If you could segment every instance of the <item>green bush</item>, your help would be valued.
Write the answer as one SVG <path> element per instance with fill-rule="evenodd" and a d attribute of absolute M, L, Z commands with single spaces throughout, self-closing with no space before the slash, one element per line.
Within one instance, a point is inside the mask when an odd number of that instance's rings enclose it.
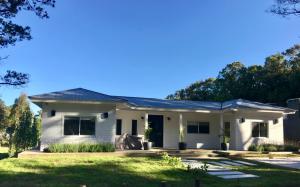
<path fill-rule="evenodd" d="M 164 162 L 172 166 L 177 167 L 181 167 L 183 166 L 182 161 L 180 157 L 173 157 L 169 156 L 167 152 L 163 152 L 161 156 L 161 157 L 163 161 Z"/>
<path fill-rule="evenodd" d="M 299 146 L 293 145 L 284 145 L 284 151 L 288 151 L 297 152 L 299 150 Z"/>
<path fill-rule="evenodd" d="M 248 149 L 250 151 L 257 151 L 257 145 L 253 144 L 251 144 Z"/>
<path fill-rule="evenodd" d="M 299 146 L 292 144 L 279 145 L 273 144 L 263 144 L 259 145 L 251 144 L 248 149 L 249 151 L 268 152 L 285 151 L 297 152 L 300 149 Z"/>
<path fill-rule="evenodd" d="M 82 143 L 80 144 L 50 144 L 48 148 L 44 150 L 45 152 L 58 153 L 66 153 L 83 152 L 114 152 L 115 150 L 115 148 L 113 144 L 109 143 L 102 143 L 94 144 Z"/>
<path fill-rule="evenodd" d="M 263 146 L 262 144 L 264 151 L 269 152 L 274 152 L 278 151 L 278 147 L 280 147 L 278 145 L 268 144 L 264 144 Z"/>

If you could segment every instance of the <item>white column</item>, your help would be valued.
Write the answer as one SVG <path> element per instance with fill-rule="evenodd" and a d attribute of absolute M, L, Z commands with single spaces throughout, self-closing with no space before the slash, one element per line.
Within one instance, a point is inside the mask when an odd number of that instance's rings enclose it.
<path fill-rule="evenodd" d="M 145 113 L 145 118 L 144 116 L 145 125 L 144 123 L 145 127 L 145 130 L 148 129 L 149 125 L 148 124 L 148 113 Z"/>
<path fill-rule="evenodd" d="M 185 140 L 181 139 L 180 135 L 181 137 L 181 133 L 184 133 L 183 126 L 183 117 L 181 113 L 179 115 L 179 142 L 182 141 L 182 142 Z"/>
<path fill-rule="evenodd" d="M 220 147 L 222 142 L 223 144 L 223 140 L 224 136 L 223 138 L 224 134 L 224 123 L 223 116 L 223 112 L 221 112 L 220 115 L 220 126 L 219 124 L 220 128 L 220 131 L 219 129 L 220 136 L 219 141 L 220 139 Z"/>

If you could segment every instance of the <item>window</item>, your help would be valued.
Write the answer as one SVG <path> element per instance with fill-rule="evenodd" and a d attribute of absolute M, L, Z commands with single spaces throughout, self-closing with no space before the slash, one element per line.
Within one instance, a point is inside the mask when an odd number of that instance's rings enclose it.
<path fill-rule="evenodd" d="M 188 121 L 187 124 L 187 133 L 192 134 L 209 134 L 209 122 L 200 122 L 192 121 Z"/>
<path fill-rule="evenodd" d="M 132 120 L 132 135 L 137 135 L 137 120 Z"/>
<path fill-rule="evenodd" d="M 252 137 L 268 137 L 268 123 L 263 123 L 255 122 L 254 124 L 253 122 L 252 133 Z"/>
<path fill-rule="evenodd" d="M 209 122 L 199 122 L 199 133 L 208 134 L 209 134 Z"/>
<path fill-rule="evenodd" d="M 64 135 L 95 135 L 95 118 L 93 117 L 64 117 Z"/>
<path fill-rule="evenodd" d="M 122 120 L 121 119 L 117 119 L 116 124 L 116 135 L 121 135 L 122 133 Z"/>
<path fill-rule="evenodd" d="M 80 135 L 95 135 L 95 118 L 81 118 L 80 123 Z"/>
<path fill-rule="evenodd" d="M 64 120 L 64 135 L 79 135 L 79 124 L 80 118 L 78 117 L 65 117 Z"/>

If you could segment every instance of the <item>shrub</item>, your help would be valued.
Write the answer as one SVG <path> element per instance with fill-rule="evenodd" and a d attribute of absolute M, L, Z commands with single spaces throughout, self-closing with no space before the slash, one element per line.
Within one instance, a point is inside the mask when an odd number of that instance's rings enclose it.
<path fill-rule="evenodd" d="M 264 144 L 263 146 L 262 144 L 264 151 L 270 152 L 273 152 L 278 151 L 278 145 L 268 144 Z"/>
<path fill-rule="evenodd" d="M 248 149 L 250 151 L 257 151 L 257 145 L 253 144 L 251 144 Z"/>
<path fill-rule="evenodd" d="M 257 148 L 258 153 L 259 152 L 263 152 L 264 150 L 264 146 L 262 145 L 258 145 Z"/>
<path fill-rule="evenodd" d="M 172 166 L 177 167 L 182 167 L 183 165 L 180 157 L 172 157 L 167 154 L 169 153 L 163 152 L 161 156 L 161 157 L 163 161 L 164 162 Z"/>
<path fill-rule="evenodd" d="M 64 153 L 81 152 L 114 152 L 115 150 L 115 148 L 113 144 L 109 143 L 104 143 L 92 144 L 83 143 L 79 144 L 53 144 L 49 145 L 49 147 L 44 150 L 45 152 L 60 153 Z"/>
<path fill-rule="evenodd" d="M 284 151 L 288 151 L 297 152 L 299 150 L 299 146 L 293 145 L 284 145 Z"/>

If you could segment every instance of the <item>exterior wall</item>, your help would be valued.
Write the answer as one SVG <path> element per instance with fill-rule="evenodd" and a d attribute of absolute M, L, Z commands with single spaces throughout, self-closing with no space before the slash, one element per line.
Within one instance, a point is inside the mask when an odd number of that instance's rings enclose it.
<path fill-rule="evenodd" d="M 143 120 L 142 117 L 145 117 L 146 112 L 149 115 L 163 115 L 164 117 L 163 126 L 163 147 L 166 148 L 175 149 L 178 147 L 179 137 L 179 113 L 173 112 L 166 112 L 146 111 L 148 112 L 142 111 L 141 111 L 119 110 L 117 112 L 116 118 L 118 119 L 122 119 L 122 133 L 126 133 L 131 134 L 131 128 L 132 120 L 137 120 L 138 122 L 138 136 L 143 137 L 144 137 L 145 125 L 145 118 Z M 170 117 L 170 120 L 167 120 L 167 117 Z"/>
<path fill-rule="evenodd" d="M 183 122 L 185 137 L 185 142 L 187 143 L 187 147 L 190 148 L 195 148 L 214 149 L 218 149 L 220 146 L 220 140 L 219 136 L 220 132 L 220 114 L 197 113 L 196 113 L 184 113 L 183 116 Z M 187 131 L 187 122 L 189 121 L 209 122 L 209 134 L 188 134 Z"/>
<path fill-rule="evenodd" d="M 43 105 L 42 122 L 41 150 L 51 143 L 71 143 L 94 142 L 114 142 L 115 138 L 115 106 L 111 105 L 81 104 L 58 104 L 51 103 Z M 96 116 L 95 136 L 77 135 L 64 135 L 64 128 L 63 124 L 64 120 L 64 116 Z M 109 114 L 107 119 L 101 119 L 101 113 L 108 112 Z M 55 110 L 56 112 L 55 116 L 51 117 L 51 110 Z"/>
<path fill-rule="evenodd" d="M 235 140 L 231 143 L 233 143 L 232 148 L 236 150 L 247 150 L 250 145 L 253 144 L 269 143 L 276 144 L 283 144 L 284 142 L 283 127 L 283 115 L 279 113 L 267 113 L 251 111 L 245 112 L 246 111 L 242 112 L 238 112 L 236 115 L 234 127 L 235 135 Z M 264 122 L 268 123 L 268 136 L 267 138 L 261 137 L 252 137 L 252 132 L 253 122 Z M 277 124 L 273 124 L 273 119 L 278 119 L 278 123 Z M 238 119 L 245 118 L 245 122 L 241 123 Z"/>
<path fill-rule="evenodd" d="M 299 141 L 300 141 L 300 111 L 299 113 L 300 105 L 300 98 L 296 98 L 298 99 L 292 99 L 287 101 L 288 107 L 293 109 L 298 110 L 295 114 L 289 114 L 285 120 L 284 118 L 284 135 L 286 140 Z"/>
<path fill-rule="evenodd" d="M 92 142 L 109 142 L 114 143 L 116 138 L 116 119 L 122 119 L 122 133 L 127 133 L 131 134 L 131 130 L 132 120 L 137 120 L 138 124 L 138 136 L 143 137 L 145 129 L 145 114 L 152 115 L 164 115 L 163 142 L 163 147 L 168 148 L 177 149 L 179 140 L 179 112 L 138 111 L 126 110 L 116 110 L 116 106 L 112 105 L 86 104 L 66 104 L 50 103 L 43 105 L 42 122 L 42 126 L 41 149 L 52 143 L 69 143 Z M 282 144 L 284 140 L 283 131 L 283 115 L 280 113 L 269 113 L 253 111 L 235 112 L 225 112 L 223 122 L 230 122 L 231 127 L 230 132 L 231 136 L 230 141 L 230 149 L 241 150 L 247 150 L 252 143 L 275 143 Z M 184 140 L 189 148 L 220 149 L 220 113 L 189 113 L 185 112 L 181 114 L 183 115 Z M 64 116 L 96 116 L 96 129 L 95 136 L 85 136 L 71 135 L 65 137 L 63 127 Z M 210 130 L 209 134 L 187 134 L 187 121 L 192 121 L 209 122 L 210 126 Z M 252 138 L 252 122 L 268 122 L 268 126 L 269 138 Z M 110 116 L 106 119 L 101 119 L 100 116 L 102 112 L 108 112 Z M 50 117 L 51 110 L 55 110 L 57 115 Z M 240 123 L 239 118 L 245 118 L 245 123 Z M 273 119 L 278 119 L 278 124 L 273 124 Z"/>

